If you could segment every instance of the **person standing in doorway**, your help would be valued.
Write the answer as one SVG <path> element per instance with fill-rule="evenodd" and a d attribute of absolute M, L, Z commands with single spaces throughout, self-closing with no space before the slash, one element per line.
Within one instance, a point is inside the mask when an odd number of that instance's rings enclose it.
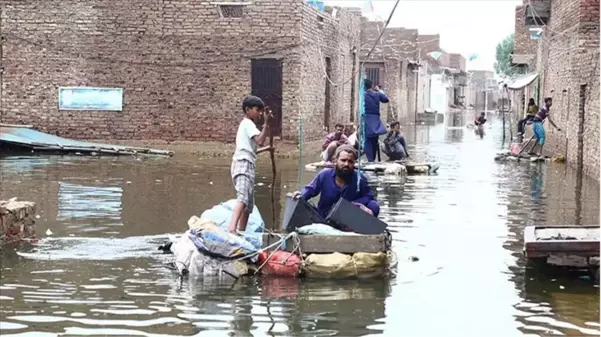
<path fill-rule="evenodd" d="M 559 131 L 561 131 L 552 120 L 550 116 L 549 110 L 552 105 L 552 98 L 549 97 L 544 99 L 544 104 L 537 113 L 532 120 L 533 124 L 534 137 L 536 138 L 537 142 L 533 147 L 529 155 L 543 156 L 543 145 L 544 147 L 546 137 L 543 122 L 547 119 L 552 126 Z M 536 151 L 537 146 L 539 146 L 539 152 Z"/>
<path fill-rule="evenodd" d="M 364 97 L 365 121 L 365 152 L 368 162 L 374 162 L 378 151 L 379 140 L 379 136 L 387 133 L 387 131 L 380 118 L 380 103 L 389 103 L 389 98 L 382 92 L 381 92 L 377 86 L 374 88 L 372 80 L 366 79 L 364 81 L 365 92 Z"/>

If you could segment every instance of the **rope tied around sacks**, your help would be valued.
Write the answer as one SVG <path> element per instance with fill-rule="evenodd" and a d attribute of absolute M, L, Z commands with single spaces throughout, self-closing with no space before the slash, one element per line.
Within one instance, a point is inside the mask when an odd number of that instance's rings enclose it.
<path fill-rule="evenodd" d="M 279 236 L 280 240 L 275 243 L 278 243 L 278 248 L 274 249 L 266 259 L 257 269 L 254 274 L 258 274 L 261 269 L 271 260 L 275 253 L 279 251 L 279 247 L 290 239 L 292 239 L 294 244 L 292 249 L 284 261 L 282 261 L 282 264 L 285 264 L 292 255 L 298 250 L 299 254 L 298 255 L 302 262 L 304 262 L 300 243 L 300 239 L 297 232 L 292 232 L 285 236 L 273 232 L 269 232 L 270 235 Z M 262 252 L 268 250 L 271 245 L 259 251 Z"/>

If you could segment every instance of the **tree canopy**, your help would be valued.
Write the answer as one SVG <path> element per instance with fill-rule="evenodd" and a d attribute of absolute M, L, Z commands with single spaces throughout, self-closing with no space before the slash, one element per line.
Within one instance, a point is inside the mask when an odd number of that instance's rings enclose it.
<path fill-rule="evenodd" d="M 513 66 L 511 58 L 514 51 L 514 34 L 511 34 L 503 40 L 497 44 L 496 51 L 496 61 L 494 65 L 495 70 L 497 74 L 503 77 L 510 77 L 514 75 L 522 73 L 522 70 L 518 68 Z"/>

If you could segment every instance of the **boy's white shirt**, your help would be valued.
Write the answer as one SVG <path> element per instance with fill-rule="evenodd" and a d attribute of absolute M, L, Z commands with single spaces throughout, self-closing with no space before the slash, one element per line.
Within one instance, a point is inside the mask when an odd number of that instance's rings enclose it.
<path fill-rule="evenodd" d="M 239 126 L 236 137 L 236 149 L 232 160 L 249 160 L 252 164 L 256 162 L 257 143 L 253 139 L 253 137 L 260 135 L 260 132 L 253 121 L 250 119 L 245 117 Z"/>

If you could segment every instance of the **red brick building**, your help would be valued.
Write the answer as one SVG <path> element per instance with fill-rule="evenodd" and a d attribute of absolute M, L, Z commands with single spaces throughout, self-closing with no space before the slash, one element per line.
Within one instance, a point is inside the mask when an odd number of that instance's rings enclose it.
<path fill-rule="evenodd" d="M 515 54 L 536 55 L 534 64 L 531 68 L 535 67 L 540 79 L 540 105 L 545 97 L 553 97 L 554 101 L 551 112 L 553 120 L 563 130 L 559 132 L 547 125 L 549 148 L 566 156 L 569 164 L 582 169 L 585 173 L 597 178 L 599 174 L 599 126 L 600 122 L 599 89 L 599 0 L 544 0 L 532 1 L 524 0 L 524 5 L 516 9 L 516 31 Z M 526 42 L 526 34 L 517 21 L 523 19 L 527 28 L 542 28 L 542 35 L 541 39 Z"/>
<path fill-rule="evenodd" d="M 297 140 L 300 114 L 304 115 L 305 141 L 322 137 L 324 130 L 339 122 L 348 123 L 358 102 L 352 75 L 357 66 L 361 24 L 359 15 L 339 8 L 327 8 L 322 12 L 300 0 L 234 2 L 134 0 L 120 1 L 96 0 L 3 0 L 0 8 L 2 43 L 0 58 L 2 68 L 0 100 L 1 122 L 31 124 L 42 131 L 74 138 L 193 140 L 234 141 L 236 128 L 242 116 L 241 101 L 246 94 L 254 93 L 262 97 L 277 114 L 278 132 L 284 139 Z M 123 88 L 123 111 L 67 111 L 58 109 L 58 88 L 79 86 Z"/>

